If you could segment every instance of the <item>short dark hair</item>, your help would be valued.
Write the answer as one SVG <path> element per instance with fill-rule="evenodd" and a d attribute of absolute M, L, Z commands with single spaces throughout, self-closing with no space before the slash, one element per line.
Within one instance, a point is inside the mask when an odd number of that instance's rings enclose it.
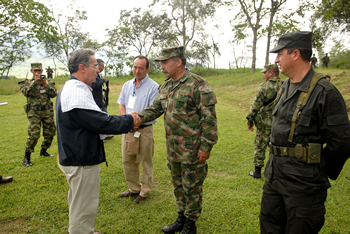
<path fill-rule="evenodd" d="M 306 48 L 300 48 L 292 47 L 290 48 L 286 48 L 289 55 L 290 54 L 294 51 L 297 50 L 301 51 L 300 52 L 301 56 L 304 61 L 306 61 L 310 62 L 311 60 L 312 53 L 312 49 Z"/>
<path fill-rule="evenodd" d="M 150 68 L 149 67 L 149 61 L 147 57 L 142 55 L 137 55 L 139 56 L 134 57 L 133 61 L 137 58 L 142 59 L 146 59 L 146 69 Z"/>
<path fill-rule="evenodd" d="M 90 56 L 95 54 L 95 51 L 91 50 L 93 49 L 86 48 L 82 48 L 74 51 L 69 54 L 68 63 L 68 67 L 71 74 L 72 74 L 78 71 L 79 69 L 79 65 L 82 64 L 88 68 L 91 62 L 90 59 Z"/>
<path fill-rule="evenodd" d="M 327 76 L 330 80 L 331 79 L 330 75 L 326 75 L 325 77 L 327 78 Z"/>
<path fill-rule="evenodd" d="M 272 69 L 268 69 L 270 70 L 274 73 L 273 74 L 278 76 L 279 74 L 279 69 L 277 68 L 270 68 Z"/>
<path fill-rule="evenodd" d="M 99 66 L 100 65 L 102 61 L 103 64 L 105 62 L 101 59 L 98 59 L 96 60 Z"/>
<path fill-rule="evenodd" d="M 175 62 L 179 59 L 181 59 L 183 66 L 187 65 L 186 64 L 186 58 L 184 57 L 172 57 L 173 61 Z"/>

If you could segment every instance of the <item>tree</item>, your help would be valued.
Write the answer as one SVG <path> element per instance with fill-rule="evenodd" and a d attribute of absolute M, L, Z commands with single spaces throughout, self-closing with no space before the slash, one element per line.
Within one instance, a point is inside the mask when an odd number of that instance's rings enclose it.
<path fill-rule="evenodd" d="M 265 59 L 265 65 L 269 64 L 269 56 L 270 46 L 272 34 L 273 25 L 275 16 L 281 8 L 281 6 L 288 0 L 271 0 L 269 24 L 266 30 L 267 32 L 267 45 Z"/>
<path fill-rule="evenodd" d="M 241 6 L 241 10 L 234 18 L 232 22 L 236 22 L 233 26 L 233 30 L 235 33 L 235 39 L 246 39 L 247 35 L 245 31 L 249 27 L 252 31 L 253 36 L 252 43 L 252 59 L 251 72 L 255 72 L 256 66 L 256 47 L 258 39 L 262 36 L 262 26 L 260 22 L 264 17 L 268 13 L 264 7 L 263 9 L 264 0 L 252 0 L 254 1 L 246 0 L 237 0 Z M 233 1 L 229 2 L 226 3 L 232 6 Z"/>
<path fill-rule="evenodd" d="M 30 49 L 34 43 L 49 39 L 53 37 L 57 34 L 55 27 L 49 23 L 54 19 L 49 15 L 50 11 L 44 4 L 30 0 L 2 0 L 0 4 L 0 64 L 2 73 L 3 75 L 6 70 L 8 73 L 12 66 L 19 62 L 21 62 L 30 57 L 31 53 Z"/>
<path fill-rule="evenodd" d="M 319 4 L 316 7 L 315 12 L 312 18 L 313 21 L 318 20 L 322 22 L 322 27 L 326 29 L 327 32 L 339 31 L 342 32 L 350 32 L 350 4 L 349 0 L 321 0 Z"/>
<path fill-rule="evenodd" d="M 23 62 L 31 56 L 30 45 L 30 44 L 27 40 L 29 39 L 24 36 L 20 35 L 21 34 L 17 31 L 12 31 L 11 33 L 7 35 L 6 39 L 0 48 L 0 65 L 1 77 L 7 72 L 6 76 L 8 76 L 10 70 L 16 63 Z"/>
<path fill-rule="evenodd" d="M 44 41 L 43 44 L 47 57 L 58 61 L 63 64 L 65 69 L 68 70 L 68 59 L 69 53 L 77 49 L 83 47 L 87 42 L 90 46 L 97 44 L 93 41 L 89 40 L 89 33 L 82 32 L 80 26 L 80 22 L 87 19 L 87 12 L 79 10 L 75 5 L 75 1 L 74 0 L 69 4 L 67 6 L 67 10 L 62 14 L 58 6 L 52 7 L 53 9 L 57 9 L 57 11 L 52 13 L 52 18 L 54 18 L 54 23 L 58 30 L 58 35 L 54 37 Z M 75 8 L 74 12 L 71 11 Z"/>
<path fill-rule="evenodd" d="M 108 39 L 109 43 L 118 43 L 121 45 L 125 45 L 136 49 L 137 53 L 141 55 L 148 56 L 151 51 L 153 47 L 157 46 L 161 42 L 168 42 L 173 41 L 175 37 L 169 29 L 170 27 L 171 21 L 166 13 L 163 13 L 159 15 L 154 15 L 153 11 L 146 11 L 142 13 L 140 8 L 135 8 L 131 10 L 121 10 L 119 22 L 118 26 L 114 29 L 108 30 L 108 34 L 110 38 Z"/>
<path fill-rule="evenodd" d="M 177 36 L 177 41 L 178 45 L 182 45 L 185 52 L 188 45 L 194 38 L 196 32 L 203 30 L 203 26 L 207 18 L 214 16 L 216 10 L 216 6 L 221 2 L 218 0 L 163 0 L 162 4 L 171 7 L 171 15 Z M 153 5 L 161 1 L 162 0 L 153 0 Z"/>
<path fill-rule="evenodd" d="M 55 27 L 49 24 L 54 20 L 49 14 L 49 10 L 44 4 L 30 0 L 2 0 L 0 3 L 0 46 L 5 42 L 7 37 L 11 37 L 15 33 L 20 32 L 28 38 L 31 39 L 35 39 L 40 41 L 44 38 L 50 37 L 52 35 L 56 33 Z"/>

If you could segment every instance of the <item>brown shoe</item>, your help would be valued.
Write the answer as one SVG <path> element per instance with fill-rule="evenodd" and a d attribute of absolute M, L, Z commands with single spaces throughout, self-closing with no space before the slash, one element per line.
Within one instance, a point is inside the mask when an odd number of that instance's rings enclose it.
<path fill-rule="evenodd" d="M 148 198 L 147 197 L 143 197 L 140 195 L 133 201 L 138 204 L 143 201 L 144 201 Z"/>
<path fill-rule="evenodd" d="M 109 135 L 104 139 L 107 140 L 111 139 L 115 136 L 113 135 Z"/>
<path fill-rule="evenodd" d="M 13 177 L 11 176 L 9 177 L 2 177 L 2 180 L 1 178 L 0 183 L 8 183 L 12 181 L 13 179 Z"/>
<path fill-rule="evenodd" d="M 121 195 L 119 195 L 122 199 L 124 197 L 137 196 L 140 194 L 138 193 L 133 193 L 129 190 L 126 191 L 119 194 Z"/>

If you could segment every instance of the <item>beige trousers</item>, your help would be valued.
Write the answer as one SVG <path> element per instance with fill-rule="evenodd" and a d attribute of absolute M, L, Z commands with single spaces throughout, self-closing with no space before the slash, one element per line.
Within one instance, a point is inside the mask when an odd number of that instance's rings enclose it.
<path fill-rule="evenodd" d="M 92 166 L 62 166 L 63 171 L 65 172 L 67 181 L 69 185 L 68 199 L 69 211 L 69 230 L 68 230 L 70 234 L 93 234 L 95 228 L 96 220 L 98 209 L 99 198 L 100 182 L 100 165 L 94 165 Z"/>
<path fill-rule="evenodd" d="M 153 130 L 153 126 L 150 126 L 137 130 L 141 133 L 139 143 L 139 153 L 136 155 L 130 155 L 126 153 L 125 133 L 122 137 L 122 159 L 124 170 L 125 178 L 130 191 L 133 193 L 139 193 L 143 197 L 148 197 L 151 191 L 152 186 L 153 182 L 153 163 L 154 147 Z M 142 184 L 140 181 L 140 163 L 143 169 L 142 178 Z"/>

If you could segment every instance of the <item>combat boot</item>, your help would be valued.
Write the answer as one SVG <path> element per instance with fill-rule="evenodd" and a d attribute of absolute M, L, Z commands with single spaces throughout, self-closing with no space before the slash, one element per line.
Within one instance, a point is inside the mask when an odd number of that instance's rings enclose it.
<path fill-rule="evenodd" d="M 187 218 L 183 229 L 180 234 L 196 234 L 197 232 L 197 230 L 196 226 L 195 221 L 193 221 Z"/>
<path fill-rule="evenodd" d="M 261 178 L 261 167 L 259 167 L 255 166 L 255 171 L 251 171 L 250 173 L 250 177 L 251 176 L 255 178 Z"/>
<path fill-rule="evenodd" d="M 43 147 L 40 152 L 40 156 L 51 157 L 55 156 L 50 154 L 45 150 L 47 149 L 43 149 Z"/>
<path fill-rule="evenodd" d="M 172 233 L 172 234 L 176 232 L 180 232 L 182 231 L 186 221 L 186 216 L 185 218 L 184 213 L 179 212 L 178 215 L 178 217 L 174 223 L 167 226 L 163 227 L 162 232 L 165 233 Z"/>
<path fill-rule="evenodd" d="M 22 165 L 27 166 L 32 166 L 31 159 L 31 153 L 29 152 L 25 152 L 25 155 Z"/>

